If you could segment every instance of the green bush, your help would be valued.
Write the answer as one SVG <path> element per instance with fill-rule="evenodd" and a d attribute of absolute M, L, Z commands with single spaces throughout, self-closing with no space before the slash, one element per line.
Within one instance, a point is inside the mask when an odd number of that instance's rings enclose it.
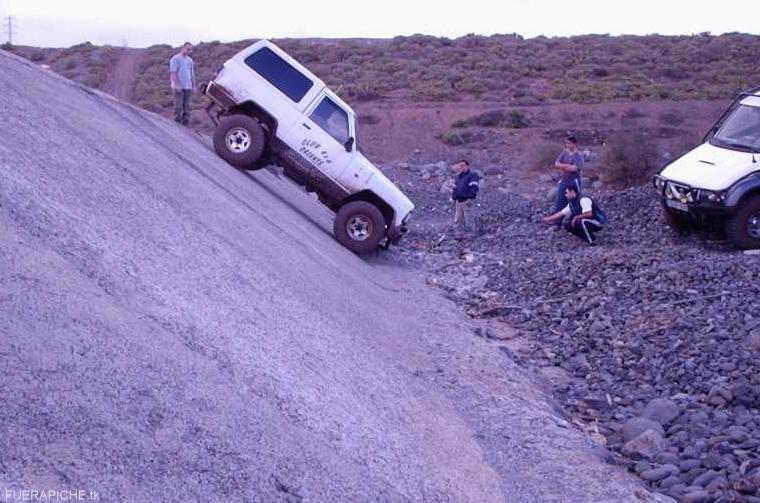
<path fill-rule="evenodd" d="M 456 121 L 452 123 L 452 127 L 457 128 L 463 128 L 476 126 L 481 127 L 504 128 L 513 128 L 517 129 L 530 127 L 531 123 L 524 113 L 518 110 L 511 110 L 509 111 L 501 110 L 487 112 L 465 119 Z"/>
<path fill-rule="evenodd" d="M 455 95 L 454 91 L 450 83 L 444 80 L 427 80 L 415 83 L 411 89 L 413 98 L 417 100 L 431 100 L 436 101 L 452 99 Z"/>
<path fill-rule="evenodd" d="M 484 140 L 484 136 L 477 131 L 467 130 L 461 131 L 447 131 L 438 137 L 442 142 L 450 146 L 459 146 Z"/>

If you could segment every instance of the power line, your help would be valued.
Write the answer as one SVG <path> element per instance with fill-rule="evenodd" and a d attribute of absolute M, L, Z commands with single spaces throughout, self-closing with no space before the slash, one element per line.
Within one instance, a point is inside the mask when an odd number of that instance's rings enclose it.
<path fill-rule="evenodd" d="M 4 20 L 5 33 L 7 34 L 7 42 L 9 45 L 13 45 L 13 41 L 14 33 L 17 29 L 14 17 L 9 15 Z"/>

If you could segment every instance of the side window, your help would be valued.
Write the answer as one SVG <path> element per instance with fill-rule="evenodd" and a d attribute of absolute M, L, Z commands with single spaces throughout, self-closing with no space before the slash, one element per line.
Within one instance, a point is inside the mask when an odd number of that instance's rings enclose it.
<path fill-rule="evenodd" d="M 338 142 L 344 144 L 348 141 L 349 137 L 348 116 L 346 112 L 329 98 L 325 97 L 312 113 L 310 119 L 318 125 Z"/>
<path fill-rule="evenodd" d="M 268 48 L 265 47 L 248 56 L 245 60 L 246 64 L 271 84 L 295 102 L 299 102 L 311 88 L 313 86 L 313 82 Z"/>

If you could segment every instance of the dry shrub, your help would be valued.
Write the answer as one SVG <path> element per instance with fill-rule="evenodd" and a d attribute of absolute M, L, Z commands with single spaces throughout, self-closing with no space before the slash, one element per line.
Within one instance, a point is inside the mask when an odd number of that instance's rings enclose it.
<path fill-rule="evenodd" d="M 652 138 L 640 132 L 624 132 L 614 135 L 608 142 L 603 152 L 601 162 L 600 175 L 603 182 L 626 187 L 646 183 L 659 167 L 660 157 L 657 145 Z"/>
<path fill-rule="evenodd" d="M 453 147 L 460 146 L 476 142 L 483 141 L 485 138 L 483 134 L 477 131 L 471 130 L 450 130 L 438 136 L 439 140 L 448 145 Z"/>
<path fill-rule="evenodd" d="M 533 146 L 529 157 L 530 161 L 529 169 L 536 172 L 554 174 L 553 167 L 555 162 L 562 149 L 562 144 L 548 141 L 540 141 Z"/>
<path fill-rule="evenodd" d="M 517 129 L 530 127 L 531 123 L 524 113 L 518 110 L 497 110 L 486 112 L 469 118 L 455 121 L 451 127 L 462 128 L 475 126 L 482 127 L 505 128 L 512 128 Z"/>
<path fill-rule="evenodd" d="M 672 111 L 663 112 L 659 117 L 661 122 L 670 126 L 678 126 L 682 124 L 685 120 L 682 114 L 674 110 Z"/>

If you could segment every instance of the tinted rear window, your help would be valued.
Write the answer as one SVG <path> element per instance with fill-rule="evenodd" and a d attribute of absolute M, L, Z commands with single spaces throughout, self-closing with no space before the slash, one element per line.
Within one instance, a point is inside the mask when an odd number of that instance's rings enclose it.
<path fill-rule="evenodd" d="M 246 64 L 279 90 L 295 102 L 299 102 L 305 95 L 313 85 L 312 81 L 294 68 L 270 49 L 265 47 L 252 54 L 245 59 Z"/>

